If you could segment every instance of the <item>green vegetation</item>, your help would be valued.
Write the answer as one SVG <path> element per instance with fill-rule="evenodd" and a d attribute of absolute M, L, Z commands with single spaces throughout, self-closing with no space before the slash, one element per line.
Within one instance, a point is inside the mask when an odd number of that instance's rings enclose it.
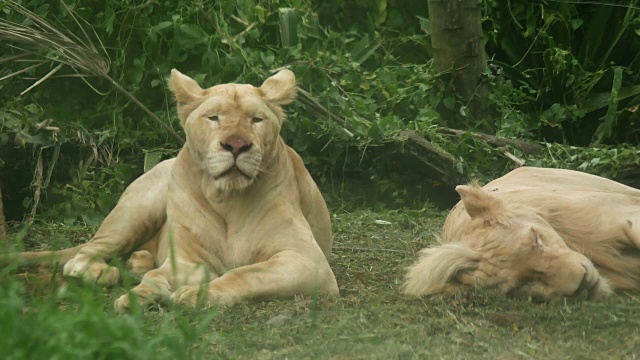
<path fill-rule="evenodd" d="M 400 292 L 405 269 L 414 259 L 417 250 L 430 243 L 444 220 L 445 213 L 429 207 L 422 210 L 405 209 L 394 211 L 340 210 L 333 215 L 335 246 L 331 262 L 340 286 L 341 297 L 337 299 L 297 299 L 246 304 L 223 310 L 189 310 L 162 305 L 126 316 L 116 316 L 111 304 L 124 290 L 120 287 L 106 290 L 96 287 L 63 281 L 42 268 L 23 271 L 0 269 L 0 351 L 5 359 L 68 359 L 72 358 L 121 359 L 276 359 L 376 359 L 475 358 L 499 359 L 562 358 L 580 359 L 633 358 L 640 347 L 640 322 L 635 315 L 640 297 L 639 293 L 622 293 L 599 302 L 575 301 L 549 304 L 507 299 L 479 290 L 470 290 L 459 297 L 447 300 L 423 300 L 404 297 Z M 84 241 L 94 229 L 42 224 L 30 229 L 30 247 L 47 247 L 51 239 L 68 238 L 73 241 Z M 377 224 L 376 220 L 389 221 L 388 225 Z"/>
<path fill-rule="evenodd" d="M 640 186 L 640 1 L 632 0 L 625 6 L 591 2 L 485 0 L 481 3 L 488 67 L 482 79 L 487 91 L 482 118 L 474 117 L 448 81 L 447 74 L 434 71 L 427 0 L 365 0 L 343 1 L 283 0 L 192 1 L 88 0 L 16 0 L 75 41 L 96 52 L 83 60 L 97 67 L 91 72 L 63 63 L 65 47 L 17 47 L 19 42 L 0 37 L 0 180 L 5 213 L 11 222 L 7 245 L 13 249 L 59 248 L 88 239 L 130 181 L 161 159 L 175 155 L 182 143 L 125 94 L 130 93 L 172 129 L 182 135 L 165 82 L 171 68 L 177 68 L 205 86 L 229 82 L 261 83 L 273 70 L 287 65 L 295 72 L 300 87 L 310 93 L 316 104 L 300 99 L 288 108 L 289 119 L 283 131 L 286 141 L 300 153 L 331 204 L 336 243 L 332 263 L 342 293 L 339 299 L 300 299 L 247 304 L 224 310 L 189 310 L 162 305 L 127 316 L 116 316 L 111 305 L 127 286 L 104 289 L 61 279 L 59 270 L 0 268 L 0 353 L 6 359 L 97 358 L 101 359 L 300 358 L 383 359 L 394 358 L 475 358 L 506 359 L 549 358 L 634 358 L 640 347 L 640 323 L 636 315 L 640 294 L 622 293 L 600 302 L 535 303 L 506 299 L 476 288 L 448 301 L 409 299 L 400 294 L 405 268 L 415 259 L 417 250 L 433 242 L 446 214 L 424 203 L 451 205 L 451 185 L 398 158 L 401 131 L 413 130 L 451 155 L 461 177 L 485 180 L 514 168 L 505 150 L 531 165 L 573 168 Z M 513 145 L 496 146 L 466 133 L 457 136 L 443 130 L 450 127 L 541 144 L 543 150 L 529 153 Z M 12 9 L 7 0 L 0 0 L 0 31 L 9 22 L 33 28 L 34 23 Z"/>
<path fill-rule="evenodd" d="M 426 0 L 388 0 L 342 2 L 302 0 L 168 1 L 68 1 L 64 2 L 35 0 L 19 2 L 67 37 L 56 37 L 56 47 L 41 41 L 27 43 L 5 36 L 0 47 L 0 162 L 7 218 L 21 221 L 26 213 L 41 214 L 71 224 L 78 221 L 95 225 L 113 205 L 126 184 L 142 172 L 144 165 L 175 154 L 181 143 L 128 96 L 134 96 L 166 124 L 181 135 L 165 79 L 174 66 L 205 85 L 232 82 L 260 83 L 272 70 L 286 65 L 296 73 L 300 87 L 310 92 L 321 108 L 301 100 L 290 106 L 284 137 L 302 155 L 314 176 L 324 183 L 338 184 L 349 178 L 370 182 L 381 195 L 397 203 L 411 203 L 413 187 L 428 174 L 412 175 L 416 166 L 393 161 L 401 131 L 414 130 L 452 155 L 461 178 L 490 178 L 512 168 L 511 160 L 503 155 L 505 149 L 530 164 L 575 168 L 637 183 L 640 87 L 640 20 L 637 0 L 627 7 L 593 3 L 483 1 L 481 8 L 489 66 L 482 80 L 487 89 L 482 118 L 475 118 L 454 90 L 445 73 L 437 73 L 432 66 L 431 32 Z M 550 141 L 556 147 L 589 146 L 597 167 L 547 152 L 529 154 L 514 146 L 497 147 L 468 136 L 454 136 L 441 131 L 444 126 L 483 132 L 503 137 L 521 137 L 530 142 Z M 7 24 L 34 27 L 8 0 L 1 0 L 0 17 Z M 620 159 L 611 152 L 628 153 Z M 443 182 L 434 175 L 426 181 Z M 81 54 L 69 61 L 71 51 Z M 406 173 L 397 177 L 387 175 L 395 172 Z"/>

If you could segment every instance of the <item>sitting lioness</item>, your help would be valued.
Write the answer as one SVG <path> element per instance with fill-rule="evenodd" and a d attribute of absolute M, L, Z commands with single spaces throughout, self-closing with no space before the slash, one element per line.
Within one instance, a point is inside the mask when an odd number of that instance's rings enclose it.
<path fill-rule="evenodd" d="M 536 299 L 549 300 L 575 296 L 586 290 L 590 298 L 605 295 L 613 290 L 640 289 L 640 191 L 607 179 L 575 171 L 524 167 L 513 171 L 481 188 L 476 185 L 455 187 L 462 199 L 451 211 L 445 222 L 440 245 L 424 249 L 420 260 L 408 271 L 405 292 L 415 296 L 449 294 L 458 291 L 460 285 L 479 286 L 496 289 L 505 295 L 522 295 Z"/>
<path fill-rule="evenodd" d="M 36 260 L 54 259 L 64 264 L 63 275 L 111 285 L 119 280 L 119 270 L 107 264 L 106 260 L 132 253 L 126 265 L 132 272 L 144 274 L 139 285 L 131 290 L 137 296 L 123 295 L 115 303 L 116 311 L 126 311 L 134 299 L 143 304 L 169 299 L 193 307 L 203 298 L 205 305 L 232 305 L 245 300 L 292 297 L 296 294 L 318 294 L 338 295 L 337 283 L 328 263 L 332 245 L 330 219 L 325 202 L 298 154 L 285 144 L 279 133 L 285 117 L 281 105 L 290 103 L 296 95 L 295 77 L 291 71 L 283 70 L 268 79 L 258 88 L 250 85 L 228 84 L 203 89 L 192 79 L 174 69 L 171 74 L 170 87 L 176 99 L 179 118 L 186 135 L 186 143 L 176 158 L 164 161 L 132 183 L 90 241 L 83 245 L 61 251 L 18 254 L 18 258 Z"/>

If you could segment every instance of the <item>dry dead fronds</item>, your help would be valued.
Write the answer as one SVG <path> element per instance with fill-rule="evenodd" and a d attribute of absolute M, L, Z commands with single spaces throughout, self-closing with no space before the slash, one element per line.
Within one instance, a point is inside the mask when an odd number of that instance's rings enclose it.
<path fill-rule="evenodd" d="M 96 47 L 85 30 L 83 24 L 93 30 L 88 23 L 75 15 L 73 11 L 62 2 L 82 32 L 83 38 L 78 37 L 61 24 L 62 30 L 16 2 L 12 0 L 1 1 L 9 8 L 29 20 L 28 25 L 15 23 L 4 19 L 0 19 L 0 43 L 12 48 L 19 54 L 2 59 L 0 59 L 0 63 L 20 61 L 31 65 L 0 78 L 0 81 L 8 79 L 26 72 L 48 63 L 59 63 L 54 68 L 22 92 L 24 94 L 56 74 L 65 65 L 74 70 L 79 78 L 92 77 L 101 77 L 108 80 L 115 87 L 137 105 L 181 143 L 185 141 L 169 126 L 160 119 L 128 91 L 112 78 L 109 75 L 111 61 L 103 45 L 94 30 L 93 36 L 98 42 L 100 46 Z"/>

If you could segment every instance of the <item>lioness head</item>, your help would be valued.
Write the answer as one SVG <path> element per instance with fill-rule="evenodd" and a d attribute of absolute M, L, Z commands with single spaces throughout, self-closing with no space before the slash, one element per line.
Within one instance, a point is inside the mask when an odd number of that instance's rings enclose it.
<path fill-rule="evenodd" d="M 498 289 L 503 294 L 531 297 L 542 300 L 550 300 L 577 295 L 586 290 L 591 298 L 611 292 L 607 280 L 601 277 L 591 261 L 583 255 L 569 248 L 553 227 L 542 217 L 529 207 L 516 204 L 507 204 L 478 186 L 459 186 L 455 189 L 461 196 L 465 214 L 459 212 L 458 216 L 468 216 L 463 229 L 457 233 L 455 242 L 424 250 L 422 260 L 409 270 L 406 292 L 413 295 L 426 295 L 456 291 L 459 284 L 472 285 Z"/>
<path fill-rule="evenodd" d="M 283 70 L 266 80 L 259 88 L 244 84 L 226 84 L 203 89 L 191 78 L 174 69 L 171 73 L 170 87 L 176 98 L 179 118 L 186 134 L 188 148 L 196 163 L 214 179 L 214 186 L 219 190 L 225 192 L 244 189 L 253 183 L 273 156 L 279 136 L 279 132 L 285 116 L 281 106 L 289 103 L 295 98 L 296 86 L 294 74 L 288 70 Z"/>

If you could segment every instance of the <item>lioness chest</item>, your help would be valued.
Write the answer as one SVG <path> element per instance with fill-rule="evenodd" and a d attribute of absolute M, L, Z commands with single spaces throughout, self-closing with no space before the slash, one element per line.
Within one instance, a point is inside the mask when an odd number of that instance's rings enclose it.
<path fill-rule="evenodd" d="M 185 194 L 184 187 L 170 190 L 167 206 L 167 224 L 161 242 L 161 247 L 167 247 L 167 254 L 171 249 L 172 237 L 176 241 L 185 242 L 181 248 L 186 248 L 194 262 L 204 262 L 210 264 L 214 270 L 220 274 L 239 267 L 265 261 L 281 251 L 295 249 L 303 243 L 314 243 L 313 236 L 299 206 L 300 202 L 296 195 L 297 191 L 296 184 L 286 178 L 268 186 L 255 186 L 242 193 L 232 194 L 223 198 L 209 197 L 198 194 Z M 178 234 L 185 234 L 181 238 Z"/>
<path fill-rule="evenodd" d="M 209 229 L 199 238 L 207 253 L 218 259 L 224 268 L 225 272 L 231 269 L 268 260 L 277 253 L 292 247 L 286 235 L 287 230 L 295 227 L 293 217 L 280 217 L 267 210 L 254 211 L 249 216 L 231 219 L 220 218 L 212 221 Z"/>

